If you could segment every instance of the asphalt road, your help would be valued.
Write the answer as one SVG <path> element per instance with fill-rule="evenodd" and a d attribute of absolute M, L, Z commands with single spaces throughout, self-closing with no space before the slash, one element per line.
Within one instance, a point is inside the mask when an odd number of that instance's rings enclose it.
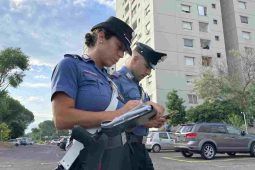
<path fill-rule="evenodd" d="M 171 151 L 166 151 L 159 153 L 150 153 L 152 159 L 154 164 L 155 170 L 216 170 L 255 170 L 255 158 L 252 158 L 245 154 L 234 157 L 230 157 L 226 155 L 222 154 L 216 155 L 216 159 L 209 161 L 201 159 L 200 155 L 195 155 L 191 158 L 186 158 L 182 157 L 180 153 L 178 153 Z M 0 170 L 50 170 L 55 168 L 58 161 L 61 159 L 65 152 L 61 150 L 55 145 L 35 145 L 31 146 L 20 146 L 6 149 L 0 148 Z"/>

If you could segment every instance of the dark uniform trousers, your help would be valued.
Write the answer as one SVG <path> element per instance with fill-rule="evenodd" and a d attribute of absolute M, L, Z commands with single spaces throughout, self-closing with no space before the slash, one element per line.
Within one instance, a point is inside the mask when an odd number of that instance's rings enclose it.
<path fill-rule="evenodd" d="M 133 170 L 154 170 L 153 164 L 148 152 L 146 148 L 145 149 L 145 144 L 142 143 L 142 136 L 131 135 L 132 139 L 136 138 L 134 139 L 136 140 L 130 140 L 130 135 L 127 135 L 128 141 L 126 145 L 130 150 L 130 158 L 132 169 Z"/>

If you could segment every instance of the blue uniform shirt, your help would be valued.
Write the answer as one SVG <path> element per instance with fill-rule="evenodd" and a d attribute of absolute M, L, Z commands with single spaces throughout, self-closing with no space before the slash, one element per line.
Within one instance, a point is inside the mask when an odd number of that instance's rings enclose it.
<path fill-rule="evenodd" d="M 145 102 L 150 100 L 147 94 L 146 97 L 142 97 L 144 94 L 141 86 L 139 86 L 139 82 L 135 79 L 131 72 L 129 71 L 127 67 L 123 66 L 120 70 L 114 73 L 113 74 L 112 78 L 116 85 L 117 85 L 120 92 L 124 98 L 125 103 L 129 101 L 130 100 L 138 100 L 142 99 L 144 103 Z M 143 126 L 139 126 L 135 128 L 134 128 L 133 132 L 135 135 L 142 136 L 146 136 L 148 132 L 148 128 L 146 128 Z"/>
<path fill-rule="evenodd" d="M 51 99 L 55 93 L 59 92 L 63 92 L 75 101 L 75 108 L 88 111 L 104 111 L 108 106 L 110 102 L 112 93 L 112 89 L 110 83 L 107 79 L 108 75 L 105 69 L 101 69 L 96 66 L 93 60 L 89 58 L 83 58 L 77 55 L 66 54 L 63 59 L 55 68 L 52 75 L 51 94 Z M 120 101 L 118 105 L 118 109 L 119 108 L 124 105 Z"/>

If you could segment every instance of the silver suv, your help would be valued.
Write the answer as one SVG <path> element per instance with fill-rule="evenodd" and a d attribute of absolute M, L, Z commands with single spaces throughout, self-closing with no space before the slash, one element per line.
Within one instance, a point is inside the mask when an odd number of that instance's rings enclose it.
<path fill-rule="evenodd" d="M 202 158 L 209 160 L 214 158 L 216 153 L 226 153 L 230 156 L 234 156 L 237 153 L 250 153 L 251 157 L 255 157 L 255 135 L 249 135 L 242 131 L 230 125 L 222 123 L 200 123 L 196 124 L 191 124 L 183 125 L 177 130 L 175 134 L 175 138 L 176 142 L 174 147 L 176 151 L 180 151 L 184 157 L 191 157 L 195 153 L 201 154 Z"/>

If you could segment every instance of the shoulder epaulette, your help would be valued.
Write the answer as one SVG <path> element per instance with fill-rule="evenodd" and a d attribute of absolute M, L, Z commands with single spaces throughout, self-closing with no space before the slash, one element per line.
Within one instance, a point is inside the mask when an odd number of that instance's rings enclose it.
<path fill-rule="evenodd" d="M 64 57 L 68 57 L 76 59 L 82 60 L 81 56 L 74 54 L 65 54 Z"/>
<path fill-rule="evenodd" d="M 116 71 L 112 74 L 111 75 L 112 78 L 117 78 L 121 76 L 122 75 L 118 72 Z"/>

